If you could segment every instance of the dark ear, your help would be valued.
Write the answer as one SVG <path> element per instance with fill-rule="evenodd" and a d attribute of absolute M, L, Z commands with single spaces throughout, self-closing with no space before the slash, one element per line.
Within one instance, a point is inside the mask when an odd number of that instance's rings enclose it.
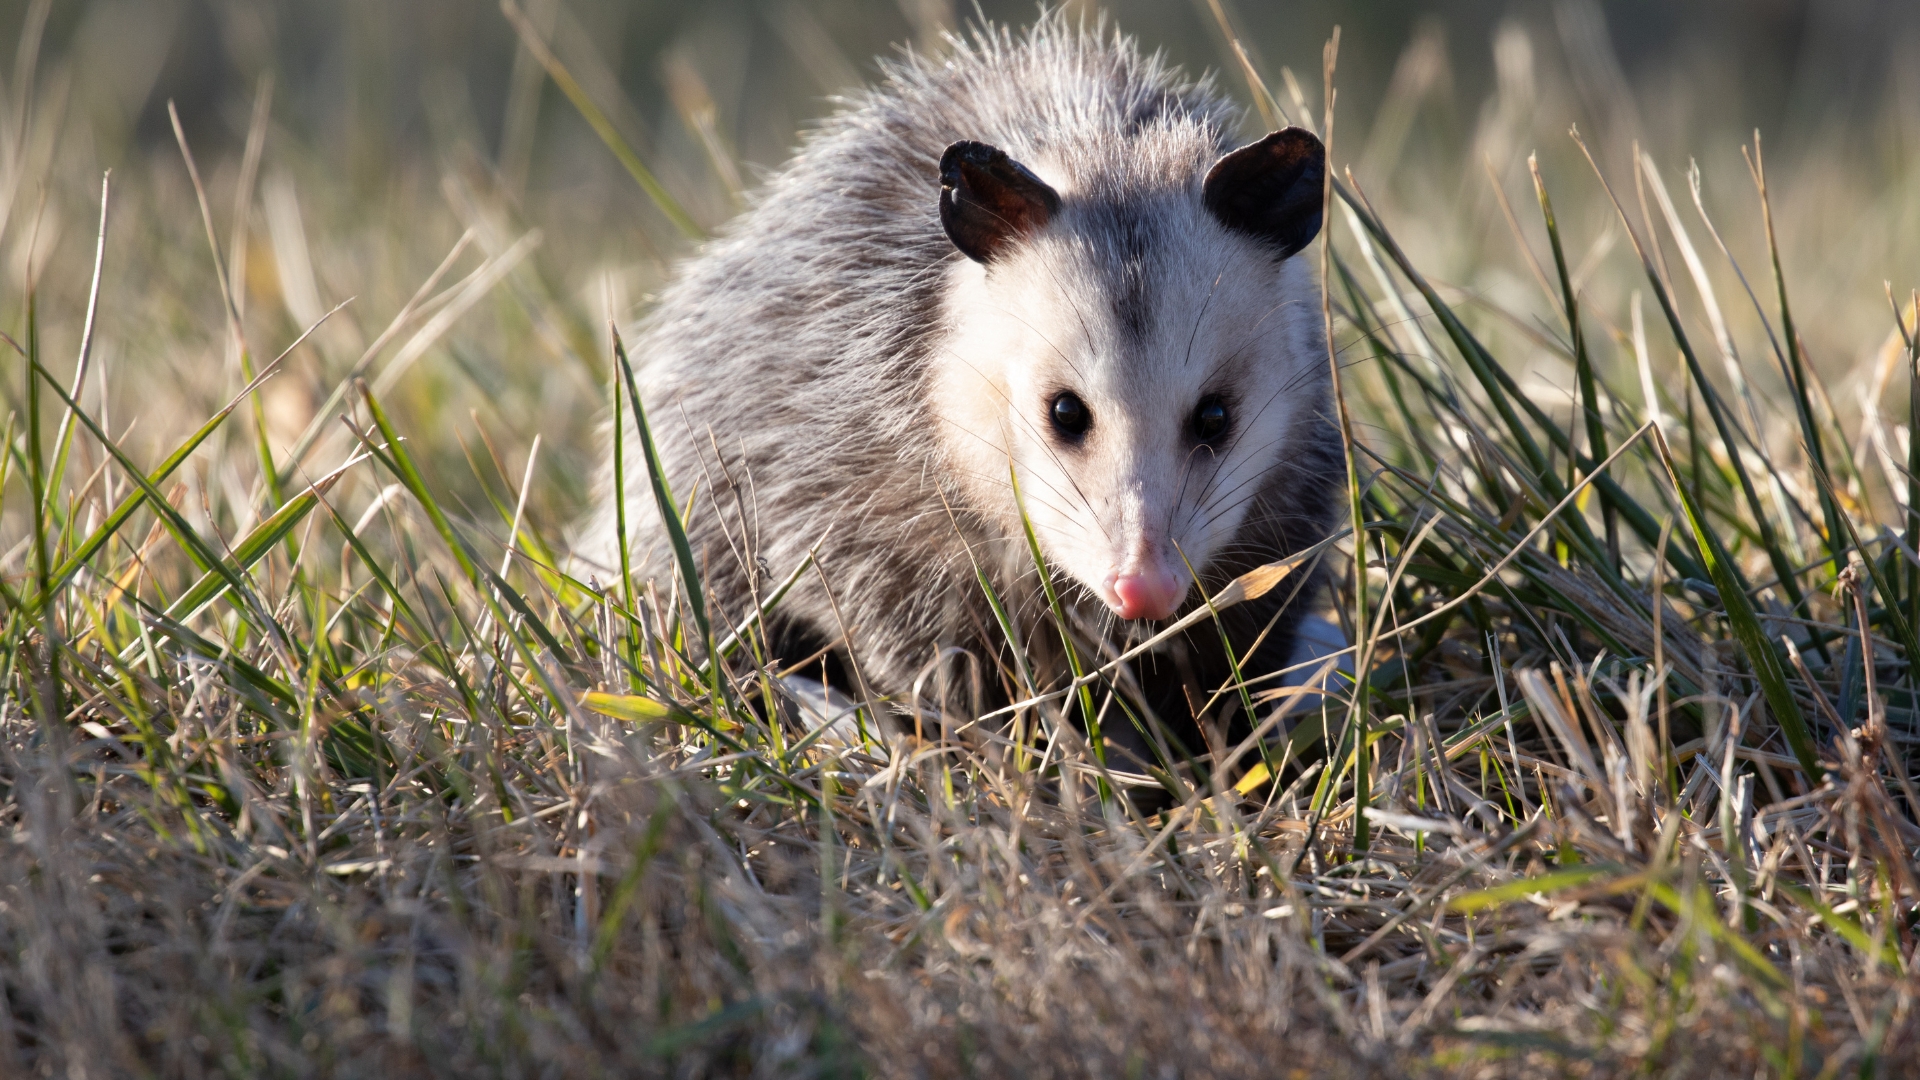
<path fill-rule="evenodd" d="M 940 163 L 940 217 L 946 233 L 959 250 L 973 260 L 984 263 L 999 255 L 1010 243 L 1040 230 L 1061 206 L 1058 194 L 1029 170 L 995 147 L 980 142 L 960 141 L 946 148 Z"/>
<path fill-rule="evenodd" d="M 1208 173 L 1202 193 L 1207 209 L 1225 226 L 1277 246 L 1281 259 L 1293 255 L 1310 243 L 1321 229 L 1325 159 L 1323 144 L 1316 136 L 1300 127 L 1288 127 L 1223 156 Z"/>

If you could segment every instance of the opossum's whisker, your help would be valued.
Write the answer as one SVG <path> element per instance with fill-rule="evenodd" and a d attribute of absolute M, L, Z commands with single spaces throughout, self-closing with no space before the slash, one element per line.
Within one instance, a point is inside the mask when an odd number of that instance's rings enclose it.
<path fill-rule="evenodd" d="M 1284 387 L 1276 390 L 1251 416 L 1240 423 L 1222 454 L 1222 458 L 1231 459 L 1240 443 L 1285 391 Z M 1210 500 L 1213 489 L 1230 470 L 1218 469 L 1196 498 L 1196 504 L 1203 504 Z M 1257 459 L 1284 439 L 1271 441 L 1249 456 Z M 1267 470 L 1267 466 L 1255 470 L 1263 475 Z"/>
<path fill-rule="evenodd" d="M 1263 484 L 1276 470 L 1299 467 L 1295 462 L 1276 462 L 1266 468 L 1251 470 L 1231 487 L 1212 495 L 1205 503 L 1197 504 L 1190 512 L 1190 517 L 1183 525 L 1191 523 L 1192 517 L 1204 514 L 1213 518 L 1225 517 L 1240 506 L 1240 502 L 1223 505 L 1224 500 L 1233 498 L 1251 486 Z M 1264 488 L 1256 486 L 1246 497 L 1257 497 Z M 1262 452 L 1274 445 L 1278 445 L 1282 440 L 1275 440 L 1262 448 Z"/>
<path fill-rule="evenodd" d="M 1231 503 L 1217 510 L 1216 516 L 1226 516 L 1234 512 L 1241 506 L 1261 496 L 1261 489 L 1256 489 L 1241 496 Z"/>
<path fill-rule="evenodd" d="M 1247 331 L 1240 344 L 1225 354 L 1208 372 L 1203 378 L 1202 383 L 1210 382 L 1227 366 L 1240 360 L 1260 339 L 1260 330 L 1271 315 L 1284 308 L 1302 302 L 1296 299 L 1283 298 L 1268 307 Z"/>
<path fill-rule="evenodd" d="M 1000 477 L 985 475 L 973 470 L 952 469 L 953 475 L 969 476 L 984 482 L 1005 483 Z M 1034 498 L 1028 492 L 1028 501 L 1038 504 L 1063 517 L 1072 516 L 1057 505 L 1044 499 Z M 1062 494 L 1051 482 L 1036 474 L 1028 478 L 1045 487 L 1049 493 L 1057 496 Z M 973 508 L 977 511 L 983 508 Z"/>
<path fill-rule="evenodd" d="M 1001 305 L 995 305 L 996 310 L 1024 326 L 1032 332 L 1070 368 L 1078 379 L 1085 381 L 1085 377 L 1069 355 L 1056 344 L 1039 328 L 1023 317 Z"/>
<path fill-rule="evenodd" d="M 1237 363 L 1254 346 L 1259 328 L 1271 314 L 1293 301 L 1283 299 L 1268 307 L 1239 347 L 1218 361 L 1202 380 L 1202 385 L 1211 384 L 1230 365 Z M 1217 452 L 1216 461 L 1230 459 L 1241 441 L 1275 400 L 1295 383 L 1310 366 L 1303 365 L 1303 371 L 1287 384 L 1276 390 L 1252 417 L 1241 419 L 1235 426 L 1234 434 L 1224 449 Z M 1186 504 L 1186 488 L 1191 479 L 1194 463 L 1194 454 L 1190 453 L 1184 463 L 1181 486 L 1178 495 L 1167 511 L 1166 528 L 1173 532 L 1173 517 L 1179 507 Z M 1226 472 L 1217 468 L 1195 499 L 1196 506 L 1180 523 L 1181 532 L 1191 526 L 1199 512 L 1198 505 L 1207 502 L 1213 488 Z"/>
<path fill-rule="evenodd" d="M 1219 285 L 1225 274 L 1223 256 L 1222 267 L 1213 278 L 1207 294 L 1195 319 L 1186 352 L 1183 358 L 1182 367 L 1187 366 L 1191 361 L 1199 330 L 1203 323 Z"/>
<path fill-rule="evenodd" d="M 1309 363 L 1301 366 L 1288 381 L 1281 385 L 1262 405 L 1249 420 L 1241 425 L 1230 442 L 1226 452 L 1230 454 L 1244 435 L 1253 428 L 1255 423 L 1274 402 L 1303 383 L 1317 376 L 1322 371 L 1318 364 Z"/>
<path fill-rule="evenodd" d="M 1048 264 L 1047 270 L 1049 277 L 1053 279 L 1056 295 L 1066 300 L 1080 325 L 1083 338 L 1090 343 L 1094 340 L 1091 326 L 1078 300 L 1077 291 L 1066 287 L 1060 280 L 1058 268 Z M 1076 368 L 1076 375 L 1080 374 Z"/>
<path fill-rule="evenodd" d="M 1073 487 L 1075 494 L 1087 509 L 1089 515 L 1101 531 L 1103 536 L 1111 543 L 1111 537 L 1106 530 L 1091 502 L 1073 478 L 1072 473 L 1061 460 L 1051 444 L 1051 440 L 1036 429 L 1021 409 L 1016 406 L 1007 395 L 955 351 L 950 346 L 946 350 L 953 355 L 955 359 L 964 364 L 990 386 L 994 387 L 995 392 L 1006 406 L 1009 414 L 1013 416 L 1029 431 L 1033 439 L 1052 460 Z M 973 432 L 966 433 L 985 442 L 985 437 Z M 1055 494 L 1064 494 L 1056 491 Z"/>
<path fill-rule="evenodd" d="M 1169 505 L 1166 516 L 1165 527 L 1171 535 L 1173 527 L 1173 516 L 1180 506 L 1185 505 L 1186 492 L 1193 473 L 1194 457 L 1200 449 L 1196 447 L 1187 454 L 1182 463 L 1181 480 L 1180 486 L 1173 501 Z M 1187 519 L 1190 523 L 1191 516 Z"/>

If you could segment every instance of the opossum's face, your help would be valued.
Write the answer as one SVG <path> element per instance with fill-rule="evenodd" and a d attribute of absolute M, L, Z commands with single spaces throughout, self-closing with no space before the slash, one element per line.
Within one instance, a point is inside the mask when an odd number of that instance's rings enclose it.
<path fill-rule="evenodd" d="M 1312 134 L 1289 128 L 1220 159 L 1199 183 L 1197 169 L 1117 191 L 1076 184 L 1068 171 L 1035 164 L 1054 184 L 982 143 L 956 143 L 942 160 L 942 217 L 949 236 L 969 260 L 952 268 L 947 337 L 933 363 L 932 396 L 949 462 L 975 508 L 1011 522 L 1015 507 L 1009 472 L 1019 476 L 1020 501 L 1050 564 L 1071 574 L 1122 619 L 1165 619 L 1181 608 L 1195 579 L 1223 559 L 1268 554 L 1241 549 L 1249 513 L 1323 407 L 1326 364 L 1314 277 L 1295 255 L 1320 229 L 1324 152 Z"/>

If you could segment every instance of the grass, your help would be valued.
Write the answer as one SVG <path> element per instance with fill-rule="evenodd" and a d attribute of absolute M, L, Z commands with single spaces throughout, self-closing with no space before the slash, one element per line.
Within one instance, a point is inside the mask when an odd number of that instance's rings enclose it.
<path fill-rule="evenodd" d="M 0 822 L 0 1071 L 10 1075 L 1890 1075 L 1915 1049 L 1916 650 L 1920 584 L 1915 308 L 1896 301 L 1862 408 L 1843 413 L 1808 356 L 1752 144 L 1762 279 L 1741 278 L 1732 331 L 1689 230 L 1720 238 L 1703 202 L 1692 226 L 1673 207 L 1650 157 L 1609 173 L 1562 146 L 1533 170 L 1539 219 L 1505 206 L 1540 293 L 1519 309 L 1423 274 L 1394 231 L 1420 207 L 1368 198 L 1360 176 L 1336 177 L 1325 261 L 1359 525 L 1327 555 L 1364 678 L 1277 741 L 1296 764 L 1168 775 L 1178 801 L 1150 819 L 1128 813 L 1098 752 L 1067 720 L 1096 716 L 1097 681 L 1016 665 L 1013 716 L 901 728 L 884 703 L 862 702 L 853 739 L 796 722 L 755 618 L 709 610 L 683 536 L 674 581 L 570 577 L 565 534 L 595 447 L 579 416 L 643 409 L 620 340 L 591 330 L 626 279 L 602 273 L 595 302 L 579 303 L 533 253 L 540 210 L 456 162 L 440 187 L 465 219 L 347 237 L 371 295 L 335 313 L 290 298 L 319 324 L 261 313 L 253 275 L 270 262 L 279 296 L 302 291 L 284 175 L 256 192 L 271 108 L 260 106 L 240 160 L 187 180 L 187 137 L 96 200 L 91 176 L 35 207 L 23 136 L 9 159 L 8 229 L 28 268 L 4 350 L 9 417 L 0 474 Z M 663 212 L 664 235 L 701 227 L 551 50 L 535 54 Z M 1653 323 L 1570 260 L 1573 221 L 1628 237 Z M 91 204 L 103 221 L 94 265 L 35 261 L 63 207 Z M 648 472 L 665 517 L 699 513 L 699 493 L 667 490 L 644 438 L 615 461 Z M 29 70 L 9 100 L 17 135 L 57 121 Z M 1269 710 L 1285 696 L 1256 681 L 1216 695 Z M 1277 584 L 1267 573 L 1212 598 L 1215 610 Z M 1311 116 L 1270 96 L 1271 73 L 1248 84 L 1264 109 Z M 203 178 L 240 208 L 222 230 Z M 1063 651 L 1080 675 L 1085 641 L 1063 624 Z M 426 198 L 399 177 L 397 221 Z M 1545 373 L 1572 389 L 1557 401 L 1528 388 Z M 1683 300 L 1667 252 L 1682 252 L 1693 302 Z M 567 432 L 541 461 L 531 432 Z"/>

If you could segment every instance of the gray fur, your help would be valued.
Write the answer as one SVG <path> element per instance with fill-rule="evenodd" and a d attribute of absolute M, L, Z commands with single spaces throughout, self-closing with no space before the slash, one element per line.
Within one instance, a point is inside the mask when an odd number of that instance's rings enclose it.
<path fill-rule="evenodd" d="M 989 27 L 937 58 L 913 56 L 887 67 L 884 81 L 826 120 L 735 222 L 683 266 L 632 342 L 641 391 L 675 495 L 697 494 L 689 529 L 719 626 L 735 623 L 816 544 L 832 597 L 811 573 L 780 606 L 784 622 L 823 646 L 848 630 L 856 664 L 877 693 L 905 696 L 941 647 L 960 645 L 990 665 L 1002 646 L 973 569 L 976 559 L 1022 620 L 1029 647 L 1046 652 L 1036 575 L 1012 510 L 1003 458 L 996 478 L 962 477 L 970 436 L 940 411 L 933 388 L 950 358 L 956 317 L 949 301 L 963 260 L 943 233 L 937 210 L 939 157 L 954 140 L 987 141 L 1027 164 L 1043 163 L 1077 209 L 1056 241 L 1092 269 L 1086 277 L 1062 282 L 1064 311 L 1098 324 L 1120 362 L 1172 371 L 1180 356 L 1125 354 L 1157 333 L 1182 344 L 1202 313 L 1167 309 L 1155 299 L 1204 286 L 1169 278 L 1190 271 L 1160 257 L 1189 232 L 1207 167 L 1236 145 L 1239 111 L 1206 82 L 1193 83 L 1123 38 L 1072 26 L 1056 13 L 1021 34 Z M 1292 417 L 1282 436 L 1239 452 L 1261 454 L 1257 482 L 1240 480 L 1210 497 L 1243 516 L 1233 534 L 1215 539 L 1201 578 L 1211 590 L 1231 575 L 1318 541 L 1330 529 L 1339 452 L 1329 413 L 1318 292 L 1302 258 L 1275 269 L 1288 310 L 1233 332 L 1283 337 L 1301 372 L 1287 386 Z M 668 583 L 673 562 L 629 431 L 626 498 L 636 577 Z M 599 509 L 578 551 L 599 567 L 618 566 L 610 470 Z M 1097 596 L 1062 572 L 1059 585 L 1086 625 L 1118 638 L 1139 628 L 1116 625 Z M 1264 654 L 1286 657 L 1294 616 L 1282 616 Z M 1072 500 L 1035 482 L 1028 505 Z M 1274 612 L 1247 611 L 1254 632 Z"/>

